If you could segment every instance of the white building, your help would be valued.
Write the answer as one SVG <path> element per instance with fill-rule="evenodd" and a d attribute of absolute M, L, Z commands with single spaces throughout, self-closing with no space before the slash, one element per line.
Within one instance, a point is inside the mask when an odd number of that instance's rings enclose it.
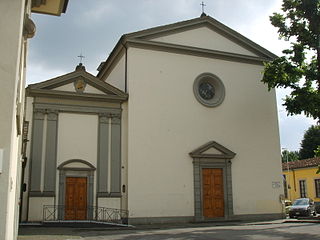
<path fill-rule="evenodd" d="M 25 194 L 23 219 L 27 221 L 41 221 L 48 209 L 56 210 L 56 219 L 100 219 L 93 209 L 113 208 L 129 210 L 129 223 L 175 222 L 182 221 L 208 221 L 226 219 L 268 219 L 281 217 L 281 204 L 278 198 L 282 195 L 280 149 L 275 91 L 270 91 L 260 82 L 264 62 L 274 58 L 273 54 L 236 32 L 208 16 L 203 15 L 199 18 L 123 35 L 106 61 L 100 65 L 97 77 L 88 74 L 80 64 L 74 72 L 28 87 L 27 119 L 32 127 L 31 145 L 29 150 L 31 165 L 27 179 L 29 192 Z"/>
<path fill-rule="evenodd" d="M 0 82 L 1 86 L 0 95 L 0 108 L 1 112 L 0 117 L 0 176 L 0 239 L 9 240 L 16 239 L 18 226 L 19 214 L 20 181 L 21 165 L 23 161 L 22 146 L 23 118 L 25 79 L 25 74 L 27 50 L 27 39 L 31 37 L 35 34 L 35 26 L 30 17 L 31 11 L 36 12 L 55 15 L 59 15 L 66 10 L 68 0 L 49 0 L 45 1 L 37 0 L 30 1 L 24 0 L 0 0 L 0 27 L 1 31 L 0 42 L 0 50 L 1 54 L 0 65 Z"/>

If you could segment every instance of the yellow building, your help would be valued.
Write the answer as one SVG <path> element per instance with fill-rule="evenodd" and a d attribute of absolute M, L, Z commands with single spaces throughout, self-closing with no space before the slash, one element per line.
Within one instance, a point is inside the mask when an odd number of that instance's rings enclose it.
<path fill-rule="evenodd" d="M 320 165 L 320 157 L 316 158 L 313 158 L 301 160 L 296 161 L 282 164 L 283 173 L 284 181 L 284 190 L 285 198 L 293 201 L 298 198 L 308 197 L 316 201 L 320 201 L 320 174 L 316 173 L 318 169 L 318 165 Z"/>

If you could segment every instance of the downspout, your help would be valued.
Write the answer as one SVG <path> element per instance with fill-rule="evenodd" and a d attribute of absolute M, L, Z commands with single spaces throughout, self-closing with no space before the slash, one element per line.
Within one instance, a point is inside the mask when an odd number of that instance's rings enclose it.
<path fill-rule="evenodd" d="M 127 55 L 128 49 L 125 44 L 122 43 L 122 45 L 125 49 L 125 70 L 124 68 L 125 72 L 125 93 L 129 93 L 127 91 Z"/>

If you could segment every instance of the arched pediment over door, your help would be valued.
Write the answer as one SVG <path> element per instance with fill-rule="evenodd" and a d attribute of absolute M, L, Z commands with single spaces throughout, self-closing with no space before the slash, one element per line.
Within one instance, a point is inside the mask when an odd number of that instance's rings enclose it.
<path fill-rule="evenodd" d="M 195 202 L 194 207 L 196 221 L 203 221 L 218 218 L 216 219 L 222 218 L 227 219 L 233 216 L 232 178 L 231 169 L 231 161 L 235 156 L 237 154 L 213 140 L 197 148 L 188 154 L 193 158 L 194 186 L 194 198 Z"/>

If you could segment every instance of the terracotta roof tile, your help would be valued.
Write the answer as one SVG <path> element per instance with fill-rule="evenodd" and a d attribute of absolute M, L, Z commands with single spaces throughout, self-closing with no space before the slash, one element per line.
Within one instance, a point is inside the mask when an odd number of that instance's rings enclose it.
<path fill-rule="evenodd" d="M 300 160 L 295 161 L 291 162 L 288 162 L 289 166 L 289 169 L 294 169 L 310 167 L 315 167 L 319 165 L 320 165 L 320 157 L 315 157 L 317 158 L 312 158 Z M 283 170 L 287 170 L 288 166 L 287 163 L 282 163 L 282 168 Z"/>

